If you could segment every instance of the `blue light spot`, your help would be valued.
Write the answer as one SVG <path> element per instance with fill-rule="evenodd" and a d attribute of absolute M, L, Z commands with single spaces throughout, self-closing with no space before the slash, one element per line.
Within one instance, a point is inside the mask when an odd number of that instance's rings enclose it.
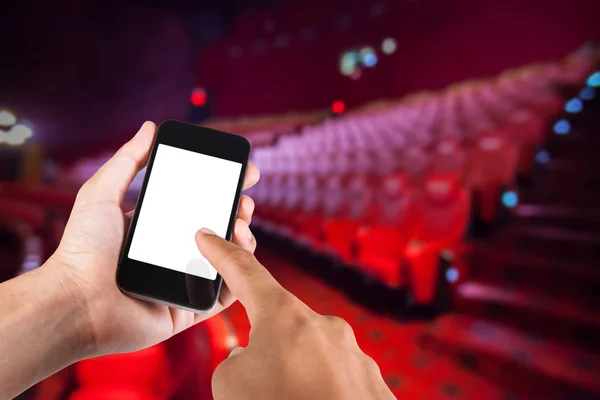
<path fill-rule="evenodd" d="M 449 267 L 446 271 L 446 277 L 447 281 L 451 283 L 455 283 L 458 279 L 459 278 L 459 274 L 458 270 L 454 267 Z"/>
<path fill-rule="evenodd" d="M 554 132 L 559 135 L 565 135 L 569 133 L 571 128 L 570 123 L 566 120 L 562 119 L 557 122 L 554 126 Z"/>
<path fill-rule="evenodd" d="M 547 164 L 550 160 L 550 155 L 548 151 L 544 150 L 540 150 L 536 155 L 536 161 L 541 164 Z"/>
<path fill-rule="evenodd" d="M 377 64 L 377 58 L 376 54 L 372 53 L 369 53 L 365 55 L 364 58 L 363 62 L 366 67 L 371 67 Z"/>
<path fill-rule="evenodd" d="M 565 111 L 569 113 L 578 113 L 582 111 L 583 107 L 583 103 L 580 98 L 575 98 L 568 101 L 565 106 Z"/>
<path fill-rule="evenodd" d="M 506 207 L 511 208 L 515 207 L 518 203 L 518 196 L 516 192 L 512 191 L 508 191 L 503 194 L 502 198 L 502 202 Z"/>
<path fill-rule="evenodd" d="M 600 87 L 600 71 L 596 71 L 596 72 L 589 76 L 587 81 L 587 85 L 591 87 Z"/>
<path fill-rule="evenodd" d="M 588 86 L 581 90 L 579 97 L 583 100 L 590 101 L 588 100 L 593 100 L 595 96 L 595 89 L 591 87 Z"/>

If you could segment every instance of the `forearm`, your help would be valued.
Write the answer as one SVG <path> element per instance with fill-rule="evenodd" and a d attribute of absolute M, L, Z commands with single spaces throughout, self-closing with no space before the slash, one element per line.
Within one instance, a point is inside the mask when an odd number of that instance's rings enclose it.
<path fill-rule="evenodd" d="M 68 281 L 54 265 L 46 265 L 41 268 L 4 283 L 0 284 L 0 399 L 11 399 L 44 378 L 85 356 L 86 352 L 86 327 L 81 316 L 82 305 L 78 304 Z"/>

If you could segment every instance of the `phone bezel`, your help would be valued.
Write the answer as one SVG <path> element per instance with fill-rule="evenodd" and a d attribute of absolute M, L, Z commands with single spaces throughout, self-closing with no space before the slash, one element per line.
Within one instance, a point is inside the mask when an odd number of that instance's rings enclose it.
<path fill-rule="evenodd" d="M 150 154 L 147 168 L 134 213 L 121 253 L 116 275 L 117 286 L 127 294 L 142 299 L 197 312 L 206 312 L 212 310 L 217 303 L 222 283 L 222 278 L 219 273 L 214 281 L 159 266 L 130 259 L 128 255 L 138 218 L 144 199 L 147 185 L 150 177 L 158 145 L 163 144 L 240 163 L 242 165 L 227 230 L 226 239 L 231 241 L 246 172 L 251 145 L 245 137 L 173 120 L 168 120 L 159 125 Z"/>

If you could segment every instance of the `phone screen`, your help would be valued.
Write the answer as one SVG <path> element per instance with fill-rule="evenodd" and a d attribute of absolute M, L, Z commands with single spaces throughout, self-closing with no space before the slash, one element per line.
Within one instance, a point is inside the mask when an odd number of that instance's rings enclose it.
<path fill-rule="evenodd" d="M 217 272 L 200 253 L 195 242 L 195 234 L 202 227 L 208 228 L 225 239 L 242 167 L 240 163 L 159 143 L 155 156 L 128 255 L 130 259 L 212 280 L 216 280 Z"/>

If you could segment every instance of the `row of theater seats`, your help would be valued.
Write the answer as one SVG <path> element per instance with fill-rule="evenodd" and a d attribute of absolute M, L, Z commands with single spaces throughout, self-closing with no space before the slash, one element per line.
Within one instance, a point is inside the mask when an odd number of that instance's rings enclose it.
<path fill-rule="evenodd" d="M 237 336 L 225 318 L 219 315 L 180 334 L 165 342 L 146 349 L 130 353 L 105 356 L 82 361 L 42 381 L 35 389 L 32 398 L 39 400 L 67 399 L 72 400 L 103 400 L 108 399 L 131 400 L 184 400 L 192 398 L 203 399 L 211 398 L 211 377 L 218 364 L 226 358 L 231 350 L 237 345 Z"/>
<path fill-rule="evenodd" d="M 23 186 L 7 183 L 0 183 L 0 258 L 3 262 L 0 266 L 0 283 L 38 267 L 51 253 L 50 249 L 55 248 L 60 238 L 66 217 L 62 217 L 60 212 L 49 212 L 39 201 L 30 201 L 37 196 L 36 192 L 30 197 L 30 189 Z"/>
<path fill-rule="evenodd" d="M 496 220 L 502 192 L 514 184 L 516 177 L 530 174 L 534 151 L 541 142 L 553 118 L 562 112 L 564 101 L 554 88 L 582 82 L 593 67 L 595 54 L 580 51 L 562 62 L 525 68 L 492 79 L 453 86 L 442 92 L 413 97 L 392 106 L 373 108 L 304 128 L 301 133 L 281 137 L 274 146 L 258 148 L 253 151 L 253 161 L 261 169 L 262 180 L 251 192 L 257 204 L 255 225 L 262 230 L 298 243 L 314 252 L 332 256 L 351 268 L 392 288 L 408 292 L 413 301 L 421 305 L 433 304 L 438 294 L 437 284 L 441 275 L 439 255 L 460 254 L 464 247 L 463 240 L 472 216 L 479 223 L 490 223 Z M 509 207 L 516 202 L 516 194 L 507 191 L 504 201 Z M 450 279 L 461 269 L 460 257 L 455 257 Z"/>
<path fill-rule="evenodd" d="M 87 360 L 77 363 L 74 368 L 74 372 L 77 389 L 69 396 L 69 400 L 119 399 L 124 400 L 181 400 L 193 398 L 202 399 L 212 398 L 210 385 L 212 374 L 220 362 L 226 358 L 231 350 L 237 345 L 237 337 L 223 316 L 219 315 L 174 337 L 168 341 L 143 350 L 132 353 L 112 355 Z"/>
<path fill-rule="evenodd" d="M 488 222 L 495 220 L 499 193 L 513 184 L 515 176 L 529 174 L 533 150 L 543 138 L 549 122 L 562 109 L 563 101 L 553 90 L 552 83 L 568 85 L 580 82 L 589 71 L 591 62 L 587 54 L 579 53 L 564 62 L 514 71 L 494 79 L 454 86 L 441 93 L 414 96 L 395 105 L 368 109 L 306 128 L 300 134 L 281 137 L 275 146 L 254 149 L 253 161 L 261 168 L 263 179 L 252 192 L 258 206 L 256 222 L 263 229 L 302 243 L 313 251 L 330 254 L 361 273 L 397 289 L 407 289 L 418 304 L 428 304 L 439 294 L 436 285 L 442 271 L 438 268 L 438 257 L 445 249 L 459 255 L 464 246 L 462 240 L 473 210 L 479 221 Z M 214 318 L 166 343 L 140 352 L 88 360 L 42 383 L 35 394 L 38 399 L 62 398 L 74 388 L 71 399 L 121 398 L 126 399 L 180 399 L 210 397 L 210 373 L 235 344 L 236 339 L 223 318 Z M 31 188 L 13 184 L 0 184 L 0 223 L 6 228 L 7 243 L 22 243 L 15 259 L 21 271 L 35 267 L 52 252 L 58 243 L 75 194 L 46 188 Z M 459 257 L 453 261 L 460 271 Z"/>
<path fill-rule="evenodd" d="M 64 399 L 79 400 L 114 399 L 131 400 L 145 400 L 210 398 L 210 384 L 212 372 L 237 344 L 237 336 L 224 316 L 217 316 L 159 345 L 133 353 L 107 356 L 83 361 L 46 379 L 33 389 L 32 398 L 42 400 Z M 2 262 L 0 269 L 0 283 L 37 267 L 57 248 L 69 214 L 75 200 L 76 192 L 41 186 L 33 186 L 6 182 L 0 184 L 0 255 Z M 131 209 L 134 204 L 126 203 L 124 207 Z"/>

